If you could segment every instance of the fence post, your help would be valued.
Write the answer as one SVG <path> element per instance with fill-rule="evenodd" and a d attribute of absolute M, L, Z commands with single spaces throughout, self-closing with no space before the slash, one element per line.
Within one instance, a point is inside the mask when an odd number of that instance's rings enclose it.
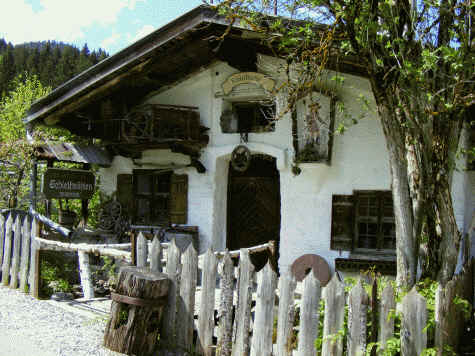
<path fill-rule="evenodd" d="M 14 289 L 18 288 L 18 277 L 20 266 L 20 254 L 21 250 L 22 230 L 22 226 L 21 221 L 20 214 L 17 214 L 14 225 L 14 232 L 13 253 L 12 264 L 10 273 L 11 275 L 10 284 L 10 288 Z"/>
<path fill-rule="evenodd" d="M 4 214 L 0 214 L 0 266 L 2 265 L 4 252 L 5 238 L 5 219 L 3 215 Z"/>
<path fill-rule="evenodd" d="M 355 356 L 364 355 L 366 350 L 367 312 L 369 302 L 369 298 L 362 285 L 362 281 L 360 278 L 357 283 L 350 292 L 349 297 L 348 333 L 347 344 L 348 356 Z"/>
<path fill-rule="evenodd" d="M 343 351 L 343 341 L 339 333 L 343 326 L 345 311 L 345 292 L 343 283 L 339 282 L 336 272 L 333 277 L 324 290 L 325 310 L 324 321 L 323 338 L 322 355 L 341 356 Z"/>
<path fill-rule="evenodd" d="M 162 254 L 162 250 L 161 245 L 159 239 L 157 235 L 155 235 L 153 239 L 152 245 L 150 253 L 150 267 L 152 271 L 161 272 L 162 272 L 162 266 L 161 262 Z"/>
<path fill-rule="evenodd" d="M 84 298 L 89 299 L 94 298 L 94 288 L 91 275 L 91 270 L 89 260 L 89 253 L 82 251 L 78 251 L 79 269 L 81 282 L 81 286 L 83 291 Z"/>
<path fill-rule="evenodd" d="M 230 356 L 232 351 L 232 334 L 233 306 L 234 284 L 234 265 L 230 257 L 228 249 L 226 250 L 222 261 L 222 268 L 220 285 L 221 289 L 221 300 L 219 312 L 219 324 L 217 346 L 216 352 L 217 356 Z"/>
<path fill-rule="evenodd" d="M 177 304 L 177 342 L 182 351 L 188 352 L 191 350 L 193 341 L 194 317 L 195 295 L 197 280 L 198 260 L 197 253 L 192 244 L 190 244 L 182 257 L 183 261 L 182 267 L 180 287 L 180 297 Z"/>
<path fill-rule="evenodd" d="M 239 275 L 238 304 L 234 323 L 232 356 L 248 356 L 250 351 L 249 336 L 250 321 L 251 315 L 252 287 L 254 275 L 254 267 L 250 260 L 248 249 L 244 248 L 240 250 Z"/>
<path fill-rule="evenodd" d="M 402 313 L 400 337 L 401 341 L 401 354 L 405 356 L 416 356 L 420 355 L 427 345 L 427 336 L 426 331 L 424 331 L 427 321 L 427 314 L 426 301 L 417 291 L 415 287 L 402 299 Z"/>
<path fill-rule="evenodd" d="M 208 249 L 204 256 L 204 259 L 202 273 L 202 284 L 200 300 L 200 304 L 198 324 L 198 339 L 197 346 L 199 352 L 206 356 L 211 356 L 212 352 L 214 324 L 215 291 L 216 285 L 217 262 L 217 258 L 212 249 Z"/>
<path fill-rule="evenodd" d="M 321 284 L 312 271 L 310 271 L 304 280 L 304 289 L 301 302 L 299 335 L 298 350 L 298 356 L 309 356 L 316 355 L 315 339 L 318 337 L 319 313 L 319 307 L 321 296 Z"/>
<path fill-rule="evenodd" d="M 277 276 L 268 261 L 266 265 L 258 274 L 258 286 L 253 333 L 251 351 L 251 356 L 272 356 L 272 348 L 273 344 L 272 339 L 274 317 L 275 293 L 277 285 Z"/>
<path fill-rule="evenodd" d="M 39 229 L 39 224 L 36 218 L 33 219 L 31 226 L 31 252 L 30 271 L 29 275 L 30 293 L 34 298 L 39 298 L 40 278 L 40 247 L 38 241 L 35 239 L 38 237 Z"/>
<path fill-rule="evenodd" d="M 22 234 L 23 238 L 22 239 L 21 264 L 20 271 L 20 287 L 21 291 L 27 293 L 28 291 L 28 274 L 30 258 L 31 240 L 30 233 L 31 235 L 31 229 L 30 218 L 27 214 L 24 219 Z"/>
<path fill-rule="evenodd" d="M 142 232 L 140 232 L 137 239 L 137 267 L 146 267 L 147 263 L 148 251 L 148 243 Z"/>
<path fill-rule="evenodd" d="M 381 349 L 381 353 L 386 347 L 387 341 L 394 336 L 394 318 L 390 317 L 389 316 L 391 312 L 395 313 L 396 307 L 394 291 L 392 284 L 388 282 L 382 293 L 379 311 L 379 326 L 378 339 Z"/>
<path fill-rule="evenodd" d="M 179 290 L 181 269 L 181 253 L 173 238 L 168 249 L 167 257 L 166 272 L 170 281 L 168 296 L 167 308 L 165 310 L 164 321 L 161 334 L 167 345 L 163 345 L 168 348 L 174 347 L 176 343 L 176 323 L 177 301 L 177 294 Z"/>
<path fill-rule="evenodd" d="M 5 237 L 4 252 L 2 268 L 2 284 L 6 287 L 9 283 L 10 268 L 11 260 L 12 254 L 11 256 L 12 243 L 13 243 L 12 239 L 13 235 L 12 228 L 13 227 L 12 214 L 10 213 L 7 219 L 5 229 Z"/>
<path fill-rule="evenodd" d="M 292 356 L 292 346 L 293 326 L 295 318 L 294 293 L 295 292 L 296 284 L 295 276 L 288 270 L 286 273 L 281 275 L 279 282 L 280 283 L 279 288 L 280 293 L 279 298 L 278 318 L 277 335 L 277 356 Z"/>

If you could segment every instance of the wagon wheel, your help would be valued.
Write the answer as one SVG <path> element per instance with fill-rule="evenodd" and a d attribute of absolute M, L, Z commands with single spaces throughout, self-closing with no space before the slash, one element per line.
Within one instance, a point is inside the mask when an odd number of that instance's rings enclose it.
<path fill-rule="evenodd" d="M 106 230 L 111 230 L 115 227 L 116 223 L 120 218 L 122 210 L 120 202 L 115 201 L 111 201 L 106 203 L 101 210 L 99 217 L 99 226 Z"/>

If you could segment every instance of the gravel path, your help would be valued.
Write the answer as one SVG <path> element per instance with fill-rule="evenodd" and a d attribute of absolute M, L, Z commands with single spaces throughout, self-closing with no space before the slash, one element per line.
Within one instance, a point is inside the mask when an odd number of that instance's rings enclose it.
<path fill-rule="evenodd" d="M 0 356 L 102 356 L 123 355 L 108 350 L 101 346 L 106 320 L 106 316 L 96 316 L 92 313 L 76 312 L 71 309 L 66 309 L 47 301 L 39 301 L 17 290 L 13 290 L 6 287 L 0 287 Z"/>

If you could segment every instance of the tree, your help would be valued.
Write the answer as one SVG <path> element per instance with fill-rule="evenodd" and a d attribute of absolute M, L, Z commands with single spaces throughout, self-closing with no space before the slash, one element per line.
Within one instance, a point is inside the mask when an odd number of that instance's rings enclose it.
<path fill-rule="evenodd" d="M 349 56 L 359 59 L 366 68 L 387 144 L 391 174 L 396 228 L 397 280 L 399 285 L 408 289 L 415 285 L 418 261 L 423 262 L 425 274 L 445 285 L 453 276 L 457 261 L 461 236 L 456 224 L 450 189 L 451 178 L 455 168 L 455 160 L 463 127 L 474 124 L 468 113 L 474 102 L 474 72 L 475 62 L 473 37 L 475 33 L 473 25 L 474 6 L 471 1 L 451 0 L 364 0 L 358 1 L 336 0 L 276 0 L 272 1 L 224 0 L 218 3 L 218 10 L 233 23 L 238 22 L 261 33 L 264 40 L 298 72 L 298 80 L 288 79 L 287 87 L 290 109 L 300 96 L 319 80 L 323 69 L 331 58 Z M 262 12 L 272 14 L 277 11 L 285 17 L 261 16 Z M 420 245 L 426 246 L 426 254 L 419 254 Z"/>
<path fill-rule="evenodd" d="M 50 91 L 50 88 L 43 86 L 35 76 L 21 75 L 14 79 L 12 85 L 13 89 L 6 95 L 0 103 L 0 206 L 12 208 L 27 208 L 27 202 L 26 195 L 28 191 L 28 174 L 31 168 L 33 153 L 33 145 L 27 140 L 26 135 L 25 127 L 22 120 L 30 106 L 31 103 L 45 95 Z"/>

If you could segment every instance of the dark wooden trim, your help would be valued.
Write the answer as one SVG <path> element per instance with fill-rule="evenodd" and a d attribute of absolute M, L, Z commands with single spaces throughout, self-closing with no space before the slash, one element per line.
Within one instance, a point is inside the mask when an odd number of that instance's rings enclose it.
<path fill-rule="evenodd" d="M 384 274 L 392 275 L 396 275 L 396 261 L 371 260 L 369 259 L 354 259 L 337 258 L 335 261 L 335 270 L 353 272 L 366 271 L 374 268 L 376 272 L 380 272 Z"/>

